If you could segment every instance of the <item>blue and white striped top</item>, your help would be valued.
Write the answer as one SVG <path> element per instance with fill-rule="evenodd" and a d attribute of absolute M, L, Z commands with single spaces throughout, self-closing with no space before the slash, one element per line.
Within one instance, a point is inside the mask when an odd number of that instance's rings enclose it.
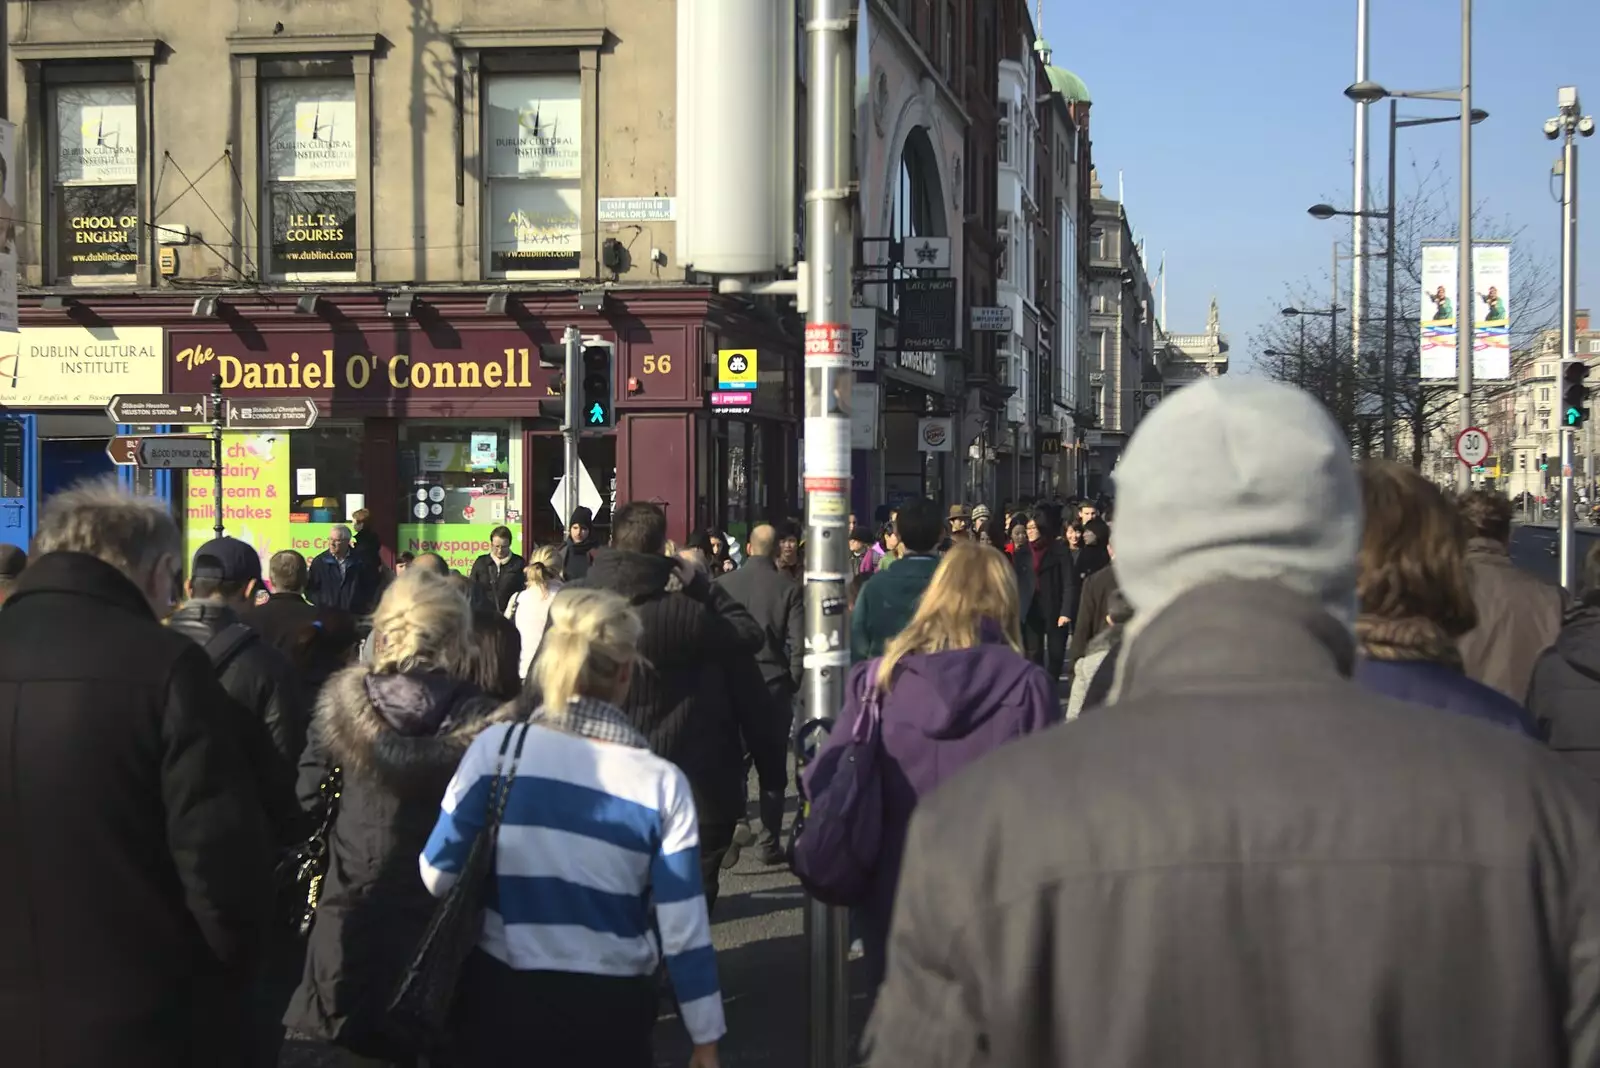
<path fill-rule="evenodd" d="M 480 948 L 512 968 L 616 976 L 652 976 L 659 962 L 655 928 L 689 1037 L 698 1045 L 718 1040 L 726 1030 L 707 909 L 701 884 L 697 815 L 687 780 L 678 767 L 638 746 L 600 742 L 542 725 L 533 718 L 502 821 Z M 505 731 L 521 728 L 503 724 L 487 728 L 470 746 L 444 796 L 441 816 L 420 858 L 421 877 L 435 896 L 446 893 L 463 867 L 473 840 L 486 819 L 488 797 Z"/>

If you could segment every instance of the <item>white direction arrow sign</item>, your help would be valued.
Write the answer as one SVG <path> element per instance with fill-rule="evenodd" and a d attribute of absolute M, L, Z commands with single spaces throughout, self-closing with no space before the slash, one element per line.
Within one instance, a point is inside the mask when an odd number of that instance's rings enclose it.
<path fill-rule="evenodd" d="M 579 502 L 581 506 L 589 509 L 592 516 L 598 516 L 603 507 L 603 499 L 586 466 L 579 463 Z M 550 502 L 554 511 L 561 521 L 564 528 L 570 521 L 571 517 L 565 514 L 566 502 L 566 477 L 564 474 L 558 481 Z"/>

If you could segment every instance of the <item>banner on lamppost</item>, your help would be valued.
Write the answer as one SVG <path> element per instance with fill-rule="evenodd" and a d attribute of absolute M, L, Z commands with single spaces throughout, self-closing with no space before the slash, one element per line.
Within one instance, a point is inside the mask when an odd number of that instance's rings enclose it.
<path fill-rule="evenodd" d="M 1426 242 L 1422 247 L 1420 319 L 1421 323 L 1420 377 L 1425 380 L 1449 380 L 1457 378 L 1456 348 L 1463 295 L 1458 293 L 1458 249 L 1456 243 Z M 1474 293 L 1465 295 L 1466 306 L 1473 312 L 1473 372 L 1475 381 L 1500 380 L 1510 378 L 1509 296 L 1509 241 L 1475 242 L 1473 248 Z"/>

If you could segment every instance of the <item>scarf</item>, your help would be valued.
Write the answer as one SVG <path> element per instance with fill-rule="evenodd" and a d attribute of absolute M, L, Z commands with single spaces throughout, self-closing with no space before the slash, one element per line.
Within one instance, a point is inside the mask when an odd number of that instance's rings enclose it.
<path fill-rule="evenodd" d="M 1362 653 L 1370 659 L 1382 661 L 1424 661 L 1462 668 L 1462 660 L 1456 641 L 1435 622 L 1421 617 L 1410 617 L 1399 619 L 1383 619 L 1363 614 L 1356 619 L 1355 633 Z"/>
<path fill-rule="evenodd" d="M 1049 543 L 1043 538 L 1028 543 L 1032 558 L 1033 568 L 1036 573 L 1040 570 L 1045 555 L 1049 547 Z"/>

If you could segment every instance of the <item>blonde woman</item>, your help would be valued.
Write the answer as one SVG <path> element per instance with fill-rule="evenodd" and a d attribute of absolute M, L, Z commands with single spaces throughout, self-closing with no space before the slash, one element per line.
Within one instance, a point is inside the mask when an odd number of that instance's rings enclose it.
<path fill-rule="evenodd" d="M 875 696 L 881 707 L 883 849 L 874 883 L 856 913 L 873 987 L 882 981 L 886 940 L 907 828 L 919 798 L 978 758 L 1006 742 L 1062 720 L 1060 698 L 1045 671 L 1022 654 L 1017 586 L 1011 563 L 999 549 L 959 540 L 944 554 L 907 626 L 887 644 L 883 656 L 857 664 L 846 681 L 846 706 L 823 751 L 846 745 L 863 706 Z"/>
<path fill-rule="evenodd" d="M 505 612 L 506 618 L 514 623 L 520 635 L 521 647 L 518 677 L 525 680 L 542 639 L 552 601 L 563 585 L 563 577 L 559 568 L 560 551 L 558 547 L 547 545 L 535 549 L 528 557 L 525 569 L 526 587 L 512 595 Z"/>
<path fill-rule="evenodd" d="M 340 794 L 328 840 L 330 859 L 308 944 L 304 976 L 284 1019 L 287 1025 L 380 1064 L 413 1065 L 417 1053 L 386 1029 L 387 1003 L 436 906 L 413 872 L 412 860 L 425 843 L 446 787 L 472 741 L 500 713 L 474 680 L 477 667 L 472 610 L 467 595 L 451 580 L 412 568 L 388 587 L 373 617 L 373 662 L 336 673 L 322 690 L 301 767 L 300 790 L 303 805 L 319 823 L 335 780 Z"/>
<path fill-rule="evenodd" d="M 609 591 L 571 588 L 553 598 L 533 676 L 544 703 L 526 711 L 529 733 L 506 756 L 512 784 L 497 845 L 493 893 L 480 940 L 459 988 L 453 1066 L 475 1068 L 520 1063 L 646 1068 L 654 1063 L 651 1042 L 658 1002 L 654 977 L 663 955 L 693 1047 L 692 1068 L 714 1068 L 725 1023 L 700 869 L 697 816 L 688 780 L 676 766 L 655 755 L 621 712 L 638 655 L 642 621 L 625 599 Z M 436 826 L 419 858 L 422 880 L 441 897 L 453 885 L 485 820 L 489 793 L 509 726 L 488 729 L 471 745 L 446 792 Z"/>

